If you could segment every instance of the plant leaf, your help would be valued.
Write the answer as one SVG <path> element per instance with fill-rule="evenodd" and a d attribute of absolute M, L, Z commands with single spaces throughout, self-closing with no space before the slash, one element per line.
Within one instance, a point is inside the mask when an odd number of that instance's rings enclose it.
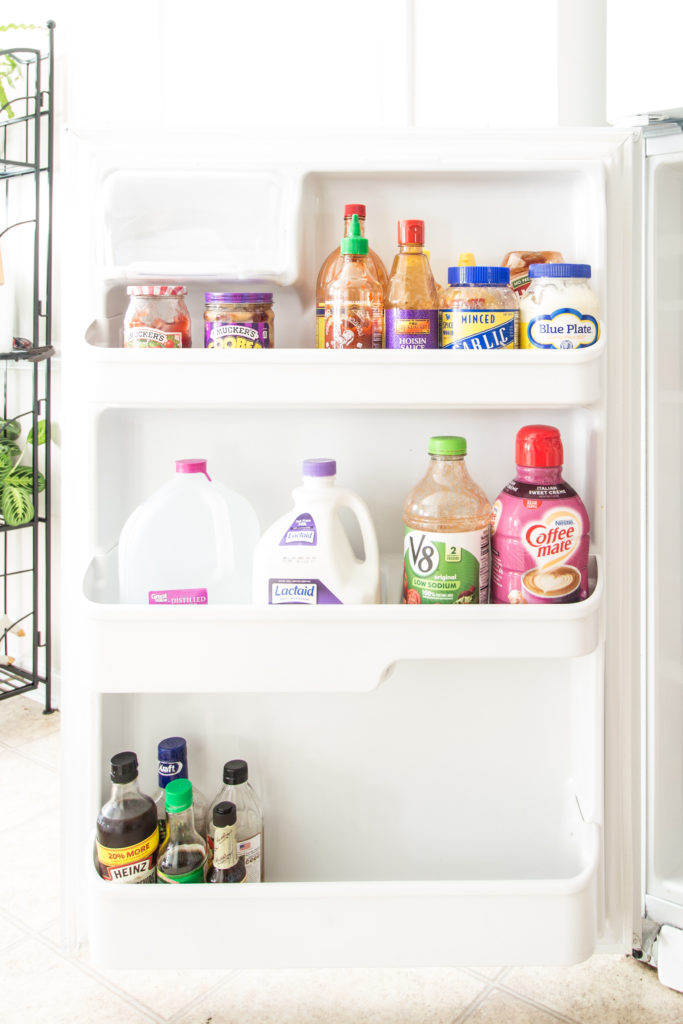
<path fill-rule="evenodd" d="M 0 485 L 11 471 L 12 471 L 14 460 L 10 452 L 1 447 L 0 448 Z"/>
<path fill-rule="evenodd" d="M 16 420 L 5 420 L 0 425 L 0 439 L 15 441 L 18 439 L 21 433 L 21 424 Z"/>
<path fill-rule="evenodd" d="M 14 441 L 0 438 L 0 450 L 4 451 L 9 454 L 9 455 L 14 462 L 21 456 L 21 448 Z"/>
<path fill-rule="evenodd" d="M 38 423 L 38 445 L 45 444 L 47 437 L 47 425 L 46 420 L 40 420 Z M 28 443 L 33 445 L 33 428 L 31 428 L 28 434 Z"/>
<path fill-rule="evenodd" d="M 23 525 L 32 521 L 34 517 L 34 508 L 29 494 L 25 488 L 11 486 L 5 483 L 0 501 L 2 514 L 7 525 L 12 526 Z"/>
<path fill-rule="evenodd" d="M 5 484 L 16 487 L 21 487 L 28 490 L 32 490 L 33 486 L 33 471 L 31 467 L 27 466 L 15 466 L 5 478 Z M 45 487 L 45 476 L 40 472 L 38 472 L 38 493 L 44 491 Z"/>

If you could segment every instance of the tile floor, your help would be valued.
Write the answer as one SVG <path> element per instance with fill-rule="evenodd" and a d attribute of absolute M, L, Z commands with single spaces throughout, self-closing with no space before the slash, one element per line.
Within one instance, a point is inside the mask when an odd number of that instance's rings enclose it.
<path fill-rule="evenodd" d="M 37 890 L 33 870 L 26 870 L 27 853 L 35 849 L 34 807 L 57 808 L 59 800 L 59 714 L 43 717 L 39 703 L 20 697 L 0 702 L 0 792 L 2 802 L 0 876 L 0 1020 L 5 1024 L 92 1024 L 234 1024 L 247 1020 L 252 1024 L 357 1024 L 362 1021 L 392 1024 L 554 1024 L 683 1024 L 683 996 L 660 985 L 655 971 L 628 957 L 600 955 L 571 968 L 525 967 L 393 970 L 171 971 L 103 971 L 60 951 L 58 921 L 58 866 L 52 859 L 41 862 L 42 885 Z M 57 810 L 49 810 L 41 826 L 49 835 L 59 827 Z"/>

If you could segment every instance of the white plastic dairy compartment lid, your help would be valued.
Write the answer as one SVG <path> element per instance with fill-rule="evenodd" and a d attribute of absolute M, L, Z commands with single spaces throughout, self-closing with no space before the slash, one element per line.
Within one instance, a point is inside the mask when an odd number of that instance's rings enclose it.
<path fill-rule="evenodd" d="M 245 280 L 256 274 L 286 284 L 294 278 L 295 269 L 292 264 L 293 250 L 288 212 L 293 199 L 291 181 L 278 171 L 201 171 L 194 169 L 190 177 L 187 171 L 114 171 L 107 176 L 101 189 L 100 259 L 105 270 L 126 271 L 113 276 L 176 276 L 179 272 L 184 277 L 219 276 L 224 279 Z M 182 254 L 182 266 L 169 259 L 169 254 Z"/>

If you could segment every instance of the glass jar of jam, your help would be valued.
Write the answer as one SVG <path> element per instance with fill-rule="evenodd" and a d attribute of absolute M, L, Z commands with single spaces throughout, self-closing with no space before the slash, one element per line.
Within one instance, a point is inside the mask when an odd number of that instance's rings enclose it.
<path fill-rule="evenodd" d="M 192 348 L 190 316 L 184 298 L 187 292 L 186 287 L 181 285 L 136 285 L 127 287 L 129 303 L 124 319 L 124 347 L 133 348 Z"/>
<path fill-rule="evenodd" d="M 205 348 L 228 348 L 259 349 L 272 348 L 274 344 L 273 324 L 272 293 L 224 293 L 206 292 L 205 297 Z"/>

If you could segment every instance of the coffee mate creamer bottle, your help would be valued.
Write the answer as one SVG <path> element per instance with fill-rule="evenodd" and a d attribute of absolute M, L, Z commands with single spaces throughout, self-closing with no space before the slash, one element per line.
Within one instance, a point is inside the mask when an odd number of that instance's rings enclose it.
<path fill-rule="evenodd" d="M 492 551 L 492 603 L 565 603 L 583 600 L 588 596 L 589 517 L 581 500 L 573 489 L 562 479 L 563 449 L 559 430 L 552 426 L 530 425 L 519 429 L 516 439 L 517 476 L 498 496 L 493 508 Z"/>

